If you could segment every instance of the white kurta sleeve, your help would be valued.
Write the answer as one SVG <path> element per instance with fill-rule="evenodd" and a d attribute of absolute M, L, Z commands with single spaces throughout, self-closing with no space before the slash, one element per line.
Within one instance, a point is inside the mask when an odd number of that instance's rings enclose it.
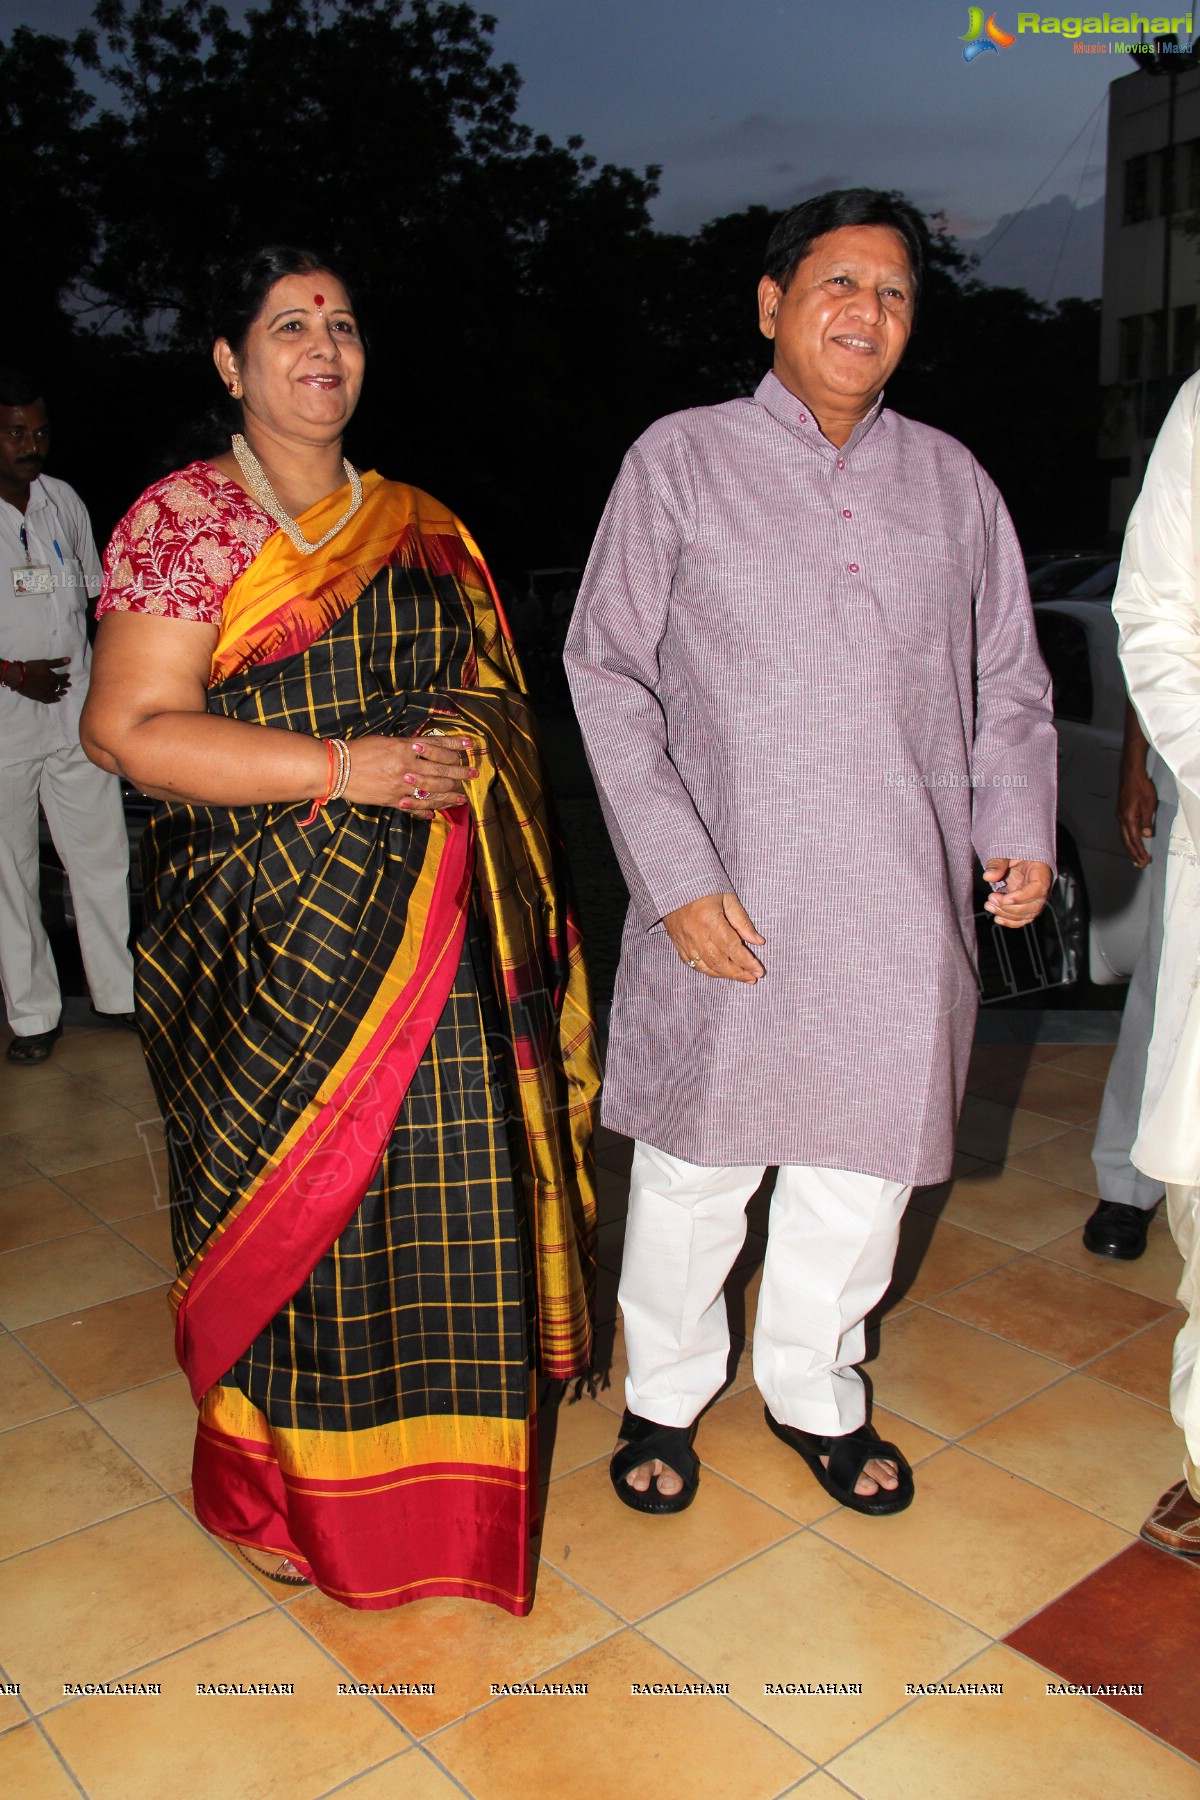
<path fill-rule="evenodd" d="M 1185 382 L 1169 412 L 1150 459 L 1142 491 L 1129 520 L 1113 604 L 1120 629 L 1120 653 L 1129 691 L 1149 741 L 1174 773 L 1179 784 L 1200 800 L 1200 613 L 1194 557 L 1192 473 L 1197 408 L 1200 403 L 1199 374 Z"/>
<path fill-rule="evenodd" d="M 669 753 L 667 723 L 659 697 L 660 653 L 665 636 L 681 540 L 675 509 L 660 490 L 636 445 L 626 458 L 600 524 L 567 637 L 564 662 L 581 731 L 613 844 L 635 907 L 647 929 L 676 908 L 705 895 L 732 890 L 732 883 Z"/>

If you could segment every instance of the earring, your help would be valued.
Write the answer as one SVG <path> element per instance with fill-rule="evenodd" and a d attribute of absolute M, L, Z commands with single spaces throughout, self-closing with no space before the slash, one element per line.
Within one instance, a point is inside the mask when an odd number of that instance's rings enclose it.
<path fill-rule="evenodd" d="M 239 392 L 238 384 L 235 380 L 231 380 L 228 384 L 228 390 L 231 396 L 237 397 Z"/>

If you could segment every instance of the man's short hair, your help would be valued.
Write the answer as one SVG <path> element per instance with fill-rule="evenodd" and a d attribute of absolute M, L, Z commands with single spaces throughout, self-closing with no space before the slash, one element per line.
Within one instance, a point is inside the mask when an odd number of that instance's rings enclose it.
<path fill-rule="evenodd" d="M 41 383 L 31 370 L 0 368 L 0 405 L 7 407 L 22 407 L 30 405 L 44 398 Z"/>
<path fill-rule="evenodd" d="M 927 261 L 929 235 L 925 221 L 915 207 L 895 193 L 864 188 L 831 191 L 805 201 L 790 210 L 777 223 L 767 244 L 764 273 L 786 291 L 796 268 L 820 237 L 841 227 L 879 225 L 895 230 L 905 244 L 914 285 L 914 301 L 919 297 Z"/>

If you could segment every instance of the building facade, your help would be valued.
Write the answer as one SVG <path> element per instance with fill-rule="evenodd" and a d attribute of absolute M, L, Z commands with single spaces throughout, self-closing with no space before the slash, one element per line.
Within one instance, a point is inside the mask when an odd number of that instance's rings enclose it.
<path fill-rule="evenodd" d="M 1151 69 L 1139 69 L 1114 82 L 1109 91 L 1105 234 L 1102 294 L 1100 379 L 1105 400 L 1099 455 L 1111 471 L 1109 525 L 1119 535 L 1140 488 L 1147 459 L 1163 417 L 1180 383 L 1200 366 L 1200 73 L 1191 56 L 1162 56 Z"/>

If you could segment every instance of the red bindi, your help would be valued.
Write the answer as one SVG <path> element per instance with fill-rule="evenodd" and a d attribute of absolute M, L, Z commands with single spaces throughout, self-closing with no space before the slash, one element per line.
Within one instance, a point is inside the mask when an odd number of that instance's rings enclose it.
<path fill-rule="evenodd" d="M 324 296 L 320 294 L 316 294 L 314 297 L 314 304 L 318 309 L 324 306 Z"/>

